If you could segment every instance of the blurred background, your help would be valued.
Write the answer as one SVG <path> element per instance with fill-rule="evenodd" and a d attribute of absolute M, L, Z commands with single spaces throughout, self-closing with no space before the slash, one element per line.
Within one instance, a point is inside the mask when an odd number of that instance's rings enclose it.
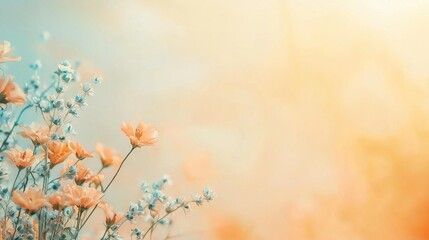
<path fill-rule="evenodd" d="M 300 0 L 204 0 L 56 1 L 0 1 L 0 40 L 9 40 L 23 61 L 8 65 L 7 71 L 14 74 L 19 82 L 27 81 L 32 73 L 27 65 L 37 59 L 42 61 L 46 82 L 58 62 L 64 59 L 79 60 L 82 80 L 101 74 L 105 80 L 78 119 L 74 123 L 80 141 L 91 150 L 98 140 L 113 147 L 125 155 L 130 145 L 120 130 L 121 121 L 149 122 L 161 131 L 158 146 L 138 151 L 126 165 L 106 197 L 111 200 L 116 209 L 125 211 L 129 203 L 138 199 L 140 180 L 154 181 L 164 174 L 170 174 L 174 182 L 169 193 L 190 195 L 208 185 L 217 192 L 217 200 L 188 214 L 176 213 L 176 225 L 170 230 L 175 239 L 244 240 L 250 239 L 369 240 L 416 240 L 429 238 L 429 67 L 429 1 L 371 0 L 304 1 Z M 94 222 L 86 230 L 96 232 L 102 227 Z"/>

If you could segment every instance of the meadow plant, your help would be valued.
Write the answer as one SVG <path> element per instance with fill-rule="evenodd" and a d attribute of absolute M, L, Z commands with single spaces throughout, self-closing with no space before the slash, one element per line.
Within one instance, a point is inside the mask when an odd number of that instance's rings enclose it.
<path fill-rule="evenodd" d="M 151 126 L 141 122 L 134 126 L 130 123 L 123 123 L 121 129 L 130 142 L 130 148 L 123 159 L 116 150 L 101 143 L 97 143 L 94 151 L 89 151 L 76 140 L 76 134 L 71 122 L 87 104 L 87 99 L 94 94 L 94 88 L 103 82 L 101 77 L 94 77 L 91 82 L 81 80 L 75 66 L 68 61 L 61 61 L 53 73 L 53 79 L 45 88 L 38 73 L 42 67 L 40 60 L 29 65 L 33 72 L 31 79 L 22 87 L 18 86 L 13 77 L 0 67 L 0 207 L 0 240 L 5 239 L 21 240 L 28 239 L 78 239 L 83 228 L 98 209 L 104 213 L 104 233 L 93 239 L 143 239 L 152 238 L 153 231 L 160 225 L 169 225 L 173 222 L 169 217 L 178 210 L 189 211 L 192 204 L 199 206 L 214 199 L 215 193 L 209 188 L 205 188 L 201 194 L 196 194 L 187 199 L 183 197 L 171 198 L 164 193 L 164 188 L 172 182 L 167 175 L 152 184 L 145 182 L 141 184 L 141 198 L 130 204 L 128 210 L 122 213 L 117 211 L 107 202 L 103 198 L 118 175 L 123 165 L 135 150 L 155 145 L 159 136 L 157 130 Z M 6 41 L 0 43 L 0 64 L 19 61 L 20 57 L 12 56 L 11 44 Z M 40 122 L 22 123 L 23 114 L 32 109 L 40 118 Z M 95 171 L 86 166 L 86 159 L 99 158 L 100 167 Z M 131 224 L 129 236 L 120 236 L 119 231 L 125 224 Z M 73 84 L 78 84 L 80 91 L 76 94 L 66 92 L 68 87 Z M 106 177 L 103 171 L 108 168 L 117 169 L 112 177 Z"/>

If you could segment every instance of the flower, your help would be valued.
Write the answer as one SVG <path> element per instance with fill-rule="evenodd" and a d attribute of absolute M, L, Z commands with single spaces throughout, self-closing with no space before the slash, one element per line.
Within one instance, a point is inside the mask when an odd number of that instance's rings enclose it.
<path fill-rule="evenodd" d="M 30 139 L 33 143 L 33 145 L 37 146 L 41 144 L 46 144 L 51 138 L 51 132 L 50 134 L 49 129 L 46 125 L 45 127 L 40 126 L 36 126 L 33 122 L 31 125 L 27 126 L 20 126 L 23 130 L 19 133 L 22 137 Z"/>
<path fill-rule="evenodd" d="M 122 158 L 118 155 L 117 151 L 112 148 L 108 147 L 104 147 L 101 143 L 97 143 L 96 146 L 96 151 L 99 156 L 103 166 L 103 168 L 105 168 L 112 165 L 117 165 L 120 163 L 121 159 Z"/>
<path fill-rule="evenodd" d="M 33 151 L 29 149 L 23 151 L 17 147 L 16 148 L 12 148 L 8 150 L 4 151 L 4 155 L 6 155 L 9 160 L 14 163 L 17 168 L 18 166 L 18 169 L 23 169 L 30 166 L 35 162 L 36 158 L 33 154 Z"/>
<path fill-rule="evenodd" d="M 0 43 L 0 63 L 9 62 L 13 62 L 21 60 L 21 57 L 15 56 L 8 56 L 12 51 L 11 43 L 7 41 L 3 41 L 3 43 Z"/>
<path fill-rule="evenodd" d="M 59 191 L 57 191 L 48 196 L 48 202 L 49 202 L 53 209 L 57 210 L 61 210 L 66 206 L 66 200 L 63 192 Z"/>
<path fill-rule="evenodd" d="M 192 197 L 195 203 L 199 206 L 201 206 L 203 203 L 205 198 L 202 196 L 198 194 L 194 194 Z"/>
<path fill-rule="evenodd" d="M 103 81 L 104 80 L 100 77 L 97 77 L 93 78 L 93 83 L 96 84 L 101 84 Z"/>
<path fill-rule="evenodd" d="M 24 209 L 29 214 L 34 214 L 40 209 L 45 206 L 48 206 L 49 204 L 44 194 L 42 189 L 38 189 L 30 187 L 29 189 L 24 192 L 17 190 L 13 191 L 12 195 L 12 199 L 14 203 Z"/>
<path fill-rule="evenodd" d="M 99 173 L 99 174 L 93 176 L 92 181 L 92 182 L 96 187 L 100 186 L 102 182 L 104 179 L 104 175 Z"/>
<path fill-rule="evenodd" d="M 131 143 L 133 147 L 150 146 L 154 145 L 157 140 L 158 135 L 158 131 L 152 127 L 141 122 L 139 122 L 135 130 L 133 127 L 130 123 L 123 123 L 121 129 L 130 140 L 130 144 Z"/>
<path fill-rule="evenodd" d="M 24 103 L 25 101 L 25 95 L 21 88 L 15 83 L 13 81 L 13 77 L 10 75 L 8 75 L 5 80 L 4 78 L 0 76 L 0 106 L 4 106 L 8 103 L 16 104 L 19 105 Z"/>
<path fill-rule="evenodd" d="M 203 191 L 203 194 L 206 201 L 211 201 L 215 198 L 215 194 L 213 190 L 208 187 L 205 187 Z"/>
<path fill-rule="evenodd" d="M 79 158 L 77 159 L 82 160 L 86 158 L 92 158 L 93 156 L 84 149 L 81 144 L 76 141 L 72 141 L 71 143 L 70 141 L 70 147 L 73 151 L 75 154 L 76 158 Z"/>
<path fill-rule="evenodd" d="M 65 161 L 68 156 L 72 153 L 72 150 L 67 143 L 62 142 L 58 141 L 51 141 L 48 145 L 48 156 L 51 163 L 49 168 L 53 168 L 56 165 Z"/>
<path fill-rule="evenodd" d="M 74 177 L 76 184 L 81 185 L 86 182 L 92 182 L 93 178 L 95 177 L 93 172 L 83 163 L 79 161 L 75 163 L 72 161 L 74 160 L 70 160 L 64 167 L 62 171 L 62 175 L 69 173 L 71 165 L 76 167 L 76 173 Z"/>
<path fill-rule="evenodd" d="M 79 208 L 81 210 L 87 210 L 87 209 L 92 207 L 99 203 L 103 195 L 103 193 L 98 191 L 94 188 L 89 187 L 85 186 L 81 186 L 74 184 L 69 184 L 64 187 L 63 192 L 69 206 L 75 206 Z"/>
<path fill-rule="evenodd" d="M 99 206 L 103 209 L 105 214 L 106 222 L 107 227 L 120 223 L 124 218 L 125 217 L 123 214 L 115 212 L 113 208 L 108 204 L 105 202 L 101 202 Z"/>
<path fill-rule="evenodd" d="M 61 61 L 58 65 L 57 63 L 57 73 L 61 74 L 62 73 L 72 73 L 75 71 L 72 68 L 71 63 L 69 61 L 65 60 Z"/>

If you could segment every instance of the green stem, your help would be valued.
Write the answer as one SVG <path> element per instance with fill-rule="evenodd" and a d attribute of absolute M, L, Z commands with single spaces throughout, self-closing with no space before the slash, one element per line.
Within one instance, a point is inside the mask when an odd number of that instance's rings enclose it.
<path fill-rule="evenodd" d="M 133 151 L 136 147 L 133 146 L 126 156 L 121 163 L 118 169 L 113 177 L 109 183 L 104 189 L 103 193 L 105 193 L 115 179 L 116 178 L 124 163 L 128 157 Z"/>
<path fill-rule="evenodd" d="M 13 191 L 14 191 L 16 182 L 18 178 L 20 173 L 22 170 L 23 169 L 18 169 L 18 172 L 15 178 L 12 186 L 12 189 L 10 193 L 11 195 Z"/>
<path fill-rule="evenodd" d="M 145 239 L 146 235 L 150 232 L 151 234 L 153 230 L 157 224 L 169 215 L 173 213 L 179 209 L 183 208 L 181 207 L 187 204 L 195 202 L 196 201 L 189 201 L 185 203 L 183 203 L 175 209 L 172 211 L 168 213 L 167 213 L 162 217 L 157 219 L 147 230 L 144 234 L 142 238 L 143 239 Z"/>
<path fill-rule="evenodd" d="M 108 232 L 109 228 L 110 227 L 106 227 L 106 229 L 101 239 L 102 240 L 104 240 L 104 238 Z"/>
<path fill-rule="evenodd" d="M 102 192 L 105 193 L 118 174 L 121 169 L 121 168 L 126 160 L 130 155 L 136 147 L 133 146 L 131 149 L 122 161 L 118 169 L 113 177 L 109 183 L 106 187 Z M 88 216 L 84 221 L 80 227 L 81 228 L 77 228 L 78 232 L 79 234 L 79 232 L 87 222 L 91 216 L 94 212 L 97 207 L 98 207 L 99 203 L 95 205 L 95 206 L 91 211 Z"/>
<path fill-rule="evenodd" d="M 12 134 L 13 131 L 18 124 L 18 122 L 22 116 L 24 112 L 32 106 L 30 103 L 29 105 L 28 105 L 22 109 L 13 125 L 11 129 L 6 137 L 3 141 L 0 147 L 0 152 L 4 150 L 5 149 L 3 149 L 7 141 Z"/>

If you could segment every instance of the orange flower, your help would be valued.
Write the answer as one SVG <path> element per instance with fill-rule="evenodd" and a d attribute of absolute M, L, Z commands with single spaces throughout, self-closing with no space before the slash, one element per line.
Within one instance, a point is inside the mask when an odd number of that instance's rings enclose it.
<path fill-rule="evenodd" d="M 157 140 L 158 135 L 158 131 L 152 127 L 141 122 L 139 122 L 135 130 L 133 127 L 130 123 L 123 123 L 122 127 L 121 129 L 130 140 L 130 144 L 131 143 L 133 147 L 150 146 L 154 145 Z"/>
<path fill-rule="evenodd" d="M 17 146 L 16 148 L 12 148 L 8 150 L 4 151 L 4 155 L 6 155 L 9 160 L 15 164 L 18 168 L 19 169 L 23 169 L 30 166 L 35 162 L 36 158 L 33 154 L 33 151 L 29 149 L 22 151 Z"/>
<path fill-rule="evenodd" d="M 7 221 L 6 223 L 4 219 L 0 221 L 0 240 L 7 239 L 11 239 L 15 228 L 13 225 L 13 221 Z M 5 229 L 5 230 L 3 233 L 3 229 Z"/>
<path fill-rule="evenodd" d="M 98 175 L 94 175 L 93 179 L 92 177 L 92 182 L 96 187 L 100 186 L 102 182 L 104 179 L 104 175 L 102 174 L 96 174 Z"/>
<path fill-rule="evenodd" d="M 41 144 L 46 144 L 51 138 L 51 134 L 48 127 L 35 126 L 33 122 L 30 126 L 22 126 L 20 127 L 24 130 L 18 133 L 22 136 L 22 137 L 30 139 L 33 143 L 33 145 L 37 146 Z"/>
<path fill-rule="evenodd" d="M 121 158 L 118 154 L 113 148 L 105 147 L 100 143 L 97 143 L 96 147 L 96 151 L 98 154 L 102 163 L 103 167 L 104 168 L 113 165 L 117 165 L 120 163 L 121 159 Z"/>
<path fill-rule="evenodd" d="M 15 56 L 6 56 L 9 55 L 12 51 L 13 50 L 10 43 L 11 42 L 6 41 L 2 41 L 4 42 L 0 43 L 0 63 L 9 62 L 13 62 L 21 60 L 21 57 Z"/>
<path fill-rule="evenodd" d="M 14 203 L 24 209 L 29 214 L 34 214 L 40 209 L 45 206 L 48 206 L 49 204 L 43 192 L 43 190 L 30 187 L 27 191 L 23 192 L 18 190 L 13 191 L 12 195 L 12 199 Z"/>
<path fill-rule="evenodd" d="M 77 207 L 81 210 L 87 210 L 87 209 L 92 207 L 99 203 L 101 198 L 103 195 L 103 193 L 98 191 L 94 188 L 81 186 L 74 184 L 70 184 L 65 186 L 63 191 L 68 205 Z"/>
<path fill-rule="evenodd" d="M 4 106 L 8 103 L 18 104 L 19 105 L 24 103 L 25 101 L 25 95 L 21 88 L 15 83 L 13 81 L 13 77 L 9 74 L 6 79 L 0 76 L 0 106 Z"/>
<path fill-rule="evenodd" d="M 61 191 L 57 191 L 48 196 L 48 201 L 51 205 L 53 209 L 58 210 L 64 209 L 63 208 L 68 205 L 66 205 L 66 200 L 64 195 Z"/>
<path fill-rule="evenodd" d="M 48 156 L 51 163 L 50 166 L 52 168 L 56 165 L 65 161 L 68 156 L 72 153 L 72 150 L 67 143 L 62 142 L 58 141 L 51 141 L 48 145 Z"/>
<path fill-rule="evenodd" d="M 99 206 L 104 210 L 105 215 L 106 219 L 106 223 L 107 227 L 109 227 L 115 224 L 117 224 L 123 220 L 125 216 L 122 214 L 115 212 L 113 208 L 108 204 L 105 202 L 101 202 Z"/>
<path fill-rule="evenodd" d="M 82 160 L 86 158 L 92 158 L 93 156 L 84 149 L 81 144 L 76 141 L 72 141 L 71 143 L 70 141 L 70 146 L 73 151 L 75 154 L 76 158 L 79 158 L 77 159 Z"/>
<path fill-rule="evenodd" d="M 76 184 L 81 185 L 86 182 L 90 182 L 92 181 L 94 177 L 94 173 L 83 163 L 79 161 L 74 164 L 74 162 L 75 161 L 71 160 L 64 166 L 62 173 L 63 175 L 68 172 L 71 166 L 74 165 L 75 165 L 76 169 L 76 171 L 75 180 Z"/>

